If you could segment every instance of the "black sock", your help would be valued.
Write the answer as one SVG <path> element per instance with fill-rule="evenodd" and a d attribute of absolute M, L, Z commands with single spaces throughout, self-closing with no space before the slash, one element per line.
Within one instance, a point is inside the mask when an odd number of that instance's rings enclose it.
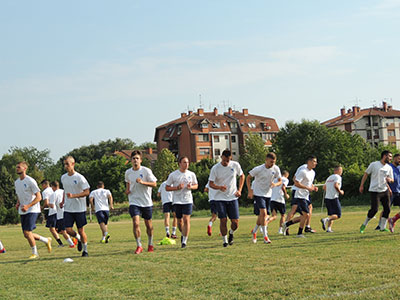
<path fill-rule="evenodd" d="M 298 235 L 302 234 L 303 232 L 303 228 L 299 227 L 298 231 Z"/>
<path fill-rule="evenodd" d="M 61 240 L 62 239 L 57 239 L 58 244 L 61 245 L 63 244 Z"/>
<path fill-rule="evenodd" d="M 292 220 L 291 220 L 287 222 L 286 221 L 286 225 L 287 227 L 294 224 Z"/>

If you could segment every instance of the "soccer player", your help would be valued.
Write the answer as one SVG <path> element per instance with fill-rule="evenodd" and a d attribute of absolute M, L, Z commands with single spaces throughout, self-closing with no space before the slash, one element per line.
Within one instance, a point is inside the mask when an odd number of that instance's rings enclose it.
<path fill-rule="evenodd" d="M 242 190 L 245 180 L 245 176 L 239 163 L 231 160 L 232 158 L 231 150 L 223 150 L 221 157 L 221 161 L 213 166 L 210 172 L 209 179 L 209 187 L 215 189 L 215 199 L 217 208 L 218 216 L 220 220 L 220 230 L 223 240 L 223 246 L 226 247 L 233 244 L 234 232 L 238 227 L 239 221 L 239 206 L 238 199 L 241 195 Z M 231 221 L 231 227 L 229 231 L 229 240 L 227 236 L 228 232 L 227 225 L 227 216 Z M 237 188 L 237 177 L 240 176 L 239 185 Z"/>
<path fill-rule="evenodd" d="M 64 160 L 64 169 L 68 172 L 62 175 L 61 180 L 64 190 L 64 194 L 62 202 L 60 204 L 60 208 L 64 208 L 64 220 L 67 233 L 71 236 L 77 238 L 78 242 L 78 251 L 82 251 L 82 257 L 88 257 L 87 242 L 87 236 L 83 227 L 87 224 L 86 213 L 87 208 L 86 203 L 86 197 L 89 196 L 89 191 L 90 187 L 89 184 L 83 175 L 75 171 L 75 159 L 71 156 L 67 156 Z M 74 222 L 76 225 L 78 232 L 73 231 Z"/>
<path fill-rule="evenodd" d="M 169 191 L 166 191 L 166 181 L 164 181 L 160 186 L 158 190 L 158 197 L 161 198 L 163 210 L 164 218 L 164 223 L 166 234 L 168 238 L 171 236 L 171 238 L 176 239 L 177 219 L 174 211 L 173 210 L 173 193 Z M 170 234 L 170 215 L 171 211 L 173 215 L 172 230 L 172 234 Z"/>
<path fill-rule="evenodd" d="M 64 238 L 68 243 L 70 248 L 74 248 L 77 242 L 77 239 L 72 240 L 66 231 L 64 220 L 64 209 L 59 207 L 63 199 L 64 194 L 64 190 L 60 189 L 58 181 L 54 181 L 50 183 L 53 193 L 50 197 L 48 205 L 49 206 L 49 210 L 54 209 L 56 210 L 56 222 L 55 229 L 57 229 L 57 233 L 62 234 Z M 59 242 L 59 247 L 64 247 L 59 237 L 56 237 L 58 244 Z"/>
<path fill-rule="evenodd" d="M 270 205 L 271 215 L 266 223 L 268 224 L 273 221 L 277 218 L 277 213 L 279 212 L 281 216 L 280 221 L 280 225 L 279 229 L 278 234 L 283 234 L 283 224 L 285 221 L 286 206 L 285 199 L 289 199 L 290 197 L 287 192 L 286 187 L 288 186 L 289 180 L 288 181 L 289 172 L 285 170 L 282 173 L 282 182 L 280 186 L 275 186 L 272 190 L 271 200 Z M 275 183 L 279 182 L 275 178 Z"/>
<path fill-rule="evenodd" d="M 44 220 L 48 221 L 47 220 L 49 212 L 49 208 L 48 205 L 50 197 L 53 193 L 53 191 L 48 180 L 44 180 L 41 182 L 42 192 L 43 207 Z"/>
<path fill-rule="evenodd" d="M 2 253 L 6 253 L 6 250 L 1 241 L 0 239 L 0 255 Z"/>
<path fill-rule="evenodd" d="M 322 229 L 327 232 L 332 233 L 332 227 L 333 221 L 339 219 L 341 216 L 341 205 L 339 199 L 339 195 L 344 195 L 344 191 L 341 189 L 343 168 L 339 165 L 334 168 L 334 173 L 328 177 L 324 186 L 325 194 L 325 204 L 327 208 L 328 213 L 328 217 L 321 219 Z"/>
<path fill-rule="evenodd" d="M 16 165 L 16 172 L 19 177 L 15 182 L 15 188 L 18 200 L 16 206 L 21 218 L 21 224 L 24 236 L 27 240 L 32 250 L 32 254 L 28 259 L 35 259 L 39 258 L 36 244 L 36 240 L 43 242 L 47 247 L 49 253 L 52 251 L 51 238 L 46 238 L 32 232 L 36 227 L 36 221 L 40 213 L 40 206 L 41 196 L 39 187 L 34 179 L 26 174 L 28 166 L 26 162 L 22 161 Z"/>
<path fill-rule="evenodd" d="M 97 185 L 97 189 L 91 192 L 89 196 L 89 200 L 92 207 L 95 207 L 95 212 L 100 228 L 102 232 L 102 236 L 101 243 L 108 243 L 110 236 L 108 232 L 108 225 L 107 227 L 109 216 L 109 212 L 110 208 L 114 210 L 113 203 L 113 198 L 111 192 L 107 189 L 104 188 L 104 182 L 99 181 Z"/>
<path fill-rule="evenodd" d="M 364 233 L 366 227 L 369 221 L 374 217 L 378 210 L 379 204 L 379 200 L 382 204 L 383 208 L 383 213 L 379 223 L 380 231 L 387 231 L 386 226 L 387 220 L 389 216 L 390 212 L 390 198 L 388 184 L 393 183 L 394 179 L 392 167 L 389 164 L 392 158 L 392 153 L 386 150 L 381 153 L 381 159 L 378 161 L 372 162 L 366 170 L 362 178 L 359 190 L 361 194 L 364 192 L 364 184 L 370 174 L 370 184 L 369 189 L 371 200 L 371 207 L 364 222 L 360 227 L 360 233 Z"/>
<path fill-rule="evenodd" d="M 192 212 L 193 201 L 193 197 L 191 191 L 198 189 L 198 184 L 196 174 L 188 170 L 189 166 L 189 160 L 186 156 L 179 158 L 179 169 L 169 174 L 166 184 L 166 191 L 173 191 L 173 205 L 174 209 L 178 222 L 178 227 L 182 235 L 181 238 L 181 248 L 186 248 L 188 238 L 190 231 L 190 219 Z"/>
<path fill-rule="evenodd" d="M 247 177 L 246 181 L 248 190 L 248 199 L 254 199 L 259 210 L 259 214 L 257 222 L 257 225 L 260 226 L 264 236 L 264 243 L 271 243 L 270 239 L 268 238 L 267 223 L 266 219 L 269 215 L 270 199 L 272 192 L 272 188 L 282 184 L 280 168 L 275 165 L 276 159 L 276 155 L 273 153 L 268 153 L 266 156 L 265 163 L 252 169 Z M 254 236 L 257 232 L 253 232 L 253 242 L 255 241 Z M 252 186 L 251 182 L 254 177 L 254 185 Z M 274 182 L 275 178 L 277 180 L 275 184 Z"/>
<path fill-rule="evenodd" d="M 217 218 L 217 211 L 214 199 L 215 195 L 214 197 L 215 190 L 210 188 L 209 186 L 209 182 L 208 181 L 204 189 L 204 192 L 208 193 L 208 194 L 210 209 L 212 215 L 207 226 L 207 232 L 208 236 L 211 236 L 212 234 L 212 228 L 213 224 Z"/>
<path fill-rule="evenodd" d="M 391 200 L 391 204 L 395 206 L 400 206 L 400 158 L 400 154 L 395 154 L 393 158 L 393 163 L 390 164 L 393 170 L 394 180 L 394 182 L 389 184 L 391 192 L 392 192 Z M 394 232 L 394 227 L 396 222 L 400 217 L 400 213 L 397 213 L 393 218 L 389 218 L 388 221 L 389 225 L 389 229 L 393 234 Z"/>
<path fill-rule="evenodd" d="M 46 221 L 46 227 L 50 229 L 49 230 L 52 235 L 56 240 L 58 244 L 58 247 L 62 247 L 64 246 L 56 230 L 57 220 L 57 208 L 55 204 L 56 197 L 55 196 L 57 195 L 54 195 L 55 191 L 50 187 L 49 182 L 46 180 L 41 183 L 42 187 L 46 187 L 42 193 L 42 197 L 46 200 L 44 202 L 46 207 L 48 207 L 48 213 Z M 49 188 L 52 191 L 48 191 Z"/>
<path fill-rule="evenodd" d="M 297 236 L 304 238 L 303 232 L 304 226 L 306 222 L 309 217 L 309 202 L 310 192 L 318 192 L 318 187 L 313 186 L 313 182 L 315 177 L 315 173 L 314 169 L 317 165 L 317 159 L 314 155 L 307 158 L 307 168 L 302 168 L 295 174 L 295 178 L 294 182 L 296 187 L 298 188 L 295 193 L 295 202 L 301 212 L 300 223 L 298 232 Z M 284 231 L 287 228 L 283 228 Z"/>
<path fill-rule="evenodd" d="M 132 168 L 128 169 L 125 173 L 126 191 L 124 192 L 128 195 L 129 201 L 129 212 L 131 216 L 133 224 L 133 232 L 136 240 L 137 246 L 134 254 L 139 254 L 143 252 L 143 249 L 141 241 L 140 214 L 144 220 L 144 221 L 148 238 L 148 252 L 154 252 L 153 237 L 152 212 L 153 204 L 151 196 L 153 187 L 156 187 L 156 183 L 157 179 L 149 168 L 141 166 L 142 160 L 142 153 L 138 150 L 134 150 L 131 155 L 131 160 Z"/>

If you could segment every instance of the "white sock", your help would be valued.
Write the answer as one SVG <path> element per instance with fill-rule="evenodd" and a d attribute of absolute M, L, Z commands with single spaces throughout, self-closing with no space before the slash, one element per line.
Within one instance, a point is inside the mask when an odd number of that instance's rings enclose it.
<path fill-rule="evenodd" d="M 32 251 L 32 254 L 38 255 L 37 248 L 36 244 L 35 246 L 31 247 Z"/>
<path fill-rule="evenodd" d="M 252 232 L 254 233 L 252 234 L 256 234 L 258 230 L 259 226 L 260 225 L 256 225 L 253 230 Z"/>
<path fill-rule="evenodd" d="M 165 226 L 165 230 L 168 235 L 170 233 L 169 228 L 169 226 Z"/>
<path fill-rule="evenodd" d="M 79 233 L 76 233 L 76 238 L 80 241 L 81 241 L 81 237 Z"/>
<path fill-rule="evenodd" d="M 148 239 L 148 245 L 153 245 L 153 236 L 150 236 Z"/>
<path fill-rule="evenodd" d="M 49 239 L 41 236 L 40 236 L 39 240 L 44 243 L 47 244 L 49 240 L 47 240 Z"/>
<path fill-rule="evenodd" d="M 83 249 L 81 249 L 85 252 L 87 252 L 87 243 L 83 243 Z"/>
<path fill-rule="evenodd" d="M 186 236 L 182 236 L 182 242 L 183 244 L 187 244 L 187 241 L 188 237 Z"/>
<path fill-rule="evenodd" d="M 365 226 L 367 226 L 368 222 L 372 219 L 368 217 L 367 216 L 363 224 Z"/>
<path fill-rule="evenodd" d="M 324 222 L 328 222 L 330 220 L 329 217 L 327 217 L 323 219 Z"/>
<path fill-rule="evenodd" d="M 311 228 L 311 226 L 310 225 L 306 225 L 305 228 Z"/>
<path fill-rule="evenodd" d="M 233 234 L 234 232 L 231 228 L 229 231 L 229 234 Z"/>
<path fill-rule="evenodd" d="M 0 249 L 1 251 L 4 247 L 1 241 L 0 242 Z"/>
<path fill-rule="evenodd" d="M 279 231 L 283 231 L 283 228 L 281 227 L 279 227 Z"/>
<path fill-rule="evenodd" d="M 386 228 L 387 222 L 387 218 L 383 218 L 383 216 L 380 220 L 379 224 L 380 228 L 380 230 L 382 230 Z"/>
<path fill-rule="evenodd" d="M 328 226 L 327 231 L 331 231 L 332 229 L 333 228 L 329 227 Z"/>
<path fill-rule="evenodd" d="M 264 231 L 263 226 L 259 226 L 260 231 L 264 236 Z"/>
<path fill-rule="evenodd" d="M 228 239 L 227 235 L 223 236 L 222 235 L 223 242 L 227 244 L 228 243 Z"/>
<path fill-rule="evenodd" d="M 172 234 L 176 235 L 176 231 L 177 227 L 172 227 Z"/>
<path fill-rule="evenodd" d="M 261 225 L 264 236 L 265 238 L 268 234 L 267 229 L 267 226 L 262 226 Z"/>
<path fill-rule="evenodd" d="M 210 228 L 211 226 L 212 228 L 213 223 L 211 220 L 209 223 Z"/>
<path fill-rule="evenodd" d="M 142 246 L 141 241 L 141 237 L 137 237 L 139 238 L 136 238 L 137 247 L 141 247 Z"/>
<path fill-rule="evenodd" d="M 104 235 L 105 238 L 108 234 L 108 232 L 105 232 Z"/>
<path fill-rule="evenodd" d="M 73 246 L 74 244 L 71 238 L 68 238 L 67 241 L 70 246 Z"/>

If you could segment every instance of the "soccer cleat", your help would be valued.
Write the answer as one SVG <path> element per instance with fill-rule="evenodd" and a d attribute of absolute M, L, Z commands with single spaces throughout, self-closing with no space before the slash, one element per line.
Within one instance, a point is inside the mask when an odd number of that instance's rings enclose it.
<path fill-rule="evenodd" d="M 74 237 L 72 239 L 74 246 L 76 246 L 78 242 L 78 239 Z"/>
<path fill-rule="evenodd" d="M 281 226 L 278 231 L 278 234 L 283 234 L 283 230 Z"/>
<path fill-rule="evenodd" d="M 110 234 L 107 234 L 105 238 L 105 243 L 108 243 L 110 238 Z"/>
<path fill-rule="evenodd" d="M 374 229 L 377 230 L 381 230 L 380 225 L 379 225 Z"/>
<path fill-rule="evenodd" d="M 360 233 L 364 233 L 366 227 L 363 223 L 360 227 Z"/>
<path fill-rule="evenodd" d="M 296 237 L 299 238 L 305 238 L 305 235 L 303 234 L 297 234 Z"/>
<path fill-rule="evenodd" d="M 75 248 L 75 245 L 69 245 L 69 248 Z"/>
<path fill-rule="evenodd" d="M 52 245 L 51 244 L 52 240 L 49 236 L 48 238 L 48 242 L 46 244 L 47 248 L 49 253 L 51 253 L 52 249 Z"/>
<path fill-rule="evenodd" d="M 37 259 L 40 257 L 36 254 L 32 254 L 29 258 L 30 259 Z"/>
<path fill-rule="evenodd" d="M 2 253 L 6 253 L 6 249 L 3 247 L 4 248 L 0 250 L 0 255 Z"/>
<path fill-rule="evenodd" d="M 389 229 L 391 233 L 394 233 L 395 221 L 394 223 L 392 218 L 390 218 L 388 219 Z"/>
<path fill-rule="evenodd" d="M 228 245 L 228 243 L 223 243 L 223 247 L 227 247 Z"/>
<path fill-rule="evenodd" d="M 233 234 L 229 233 L 228 241 L 229 245 L 232 245 L 233 244 L 233 240 L 234 238 Z"/>
<path fill-rule="evenodd" d="M 171 237 L 173 239 L 177 239 L 177 235 L 176 234 L 172 234 Z"/>
<path fill-rule="evenodd" d="M 207 227 L 207 232 L 208 236 L 211 236 L 212 234 L 212 228 L 209 224 Z"/>
<path fill-rule="evenodd" d="M 134 253 L 137 254 L 139 254 L 143 252 L 143 247 L 139 246 L 138 246 L 135 251 Z"/>
<path fill-rule="evenodd" d="M 310 227 L 306 227 L 304 231 L 304 232 L 309 233 L 315 233 L 317 232 Z"/>
<path fill-rule="evenodd" d="M 385 228 L 381 230 L 379 231 L 381 232 L 390 232 L 390 230 L 386 228 Z"/>
<path fill-rule="evenodd" d="M 148 245 L 148 252 L 154 252 L 154 246 L 152 245 Z"/>
<path fill-rule="evenodd" d="M 257 234 L 256 233 L 252 233 L 252 239 L 253 243 L 257 243 Z"/>
<path fill-rule="evenodd" d="M 78 240 L 77 247 L 77 249 L 79 252 L 82 251 L 82 242 Z"/>
<path fill-rule="evenodd" d="M 82 253 L 82 257 L 88 257 L 89 256 L 88 253 L 89 252 L 83 251 Z"/>
<path fill-rule="evenodd" d="M 327 219 L 323 218 L 320 220 L 322 227 L 322 228 L 325 232 L 326 228 L 326 220 Z"/>
<path fill-rule="evenodd" d="M 60 244 L 59 243 L 58 248 L 63 248 L 64 246 L 64 244 Z"/>
<path fill-rule="evenodd" d="M 284 236 L 289 235 L 288 233 L 288 229 L 289 229 L 286 224 L 286 223 L 285 221 L 282 225 L 282 229 L 283 233 Z"/>
<path fill-rule="evenodd" d="M 272 243 L 270 239 L 269 240 L 268 236 L 265 236 L 264 239 L 264 243 L 267 244 L 271 244 Z"/>
<path fill-rule="evenodd" d="M 182 243 L 181 246 L 182 249 L 186 248 L 186 244 L 184 243 Z"/>
<path fill-rule="evenodd" d="M 331 233 L 335 232 L 331 229 L 327 229 L 329 230 L 326 230 L 326 232 Z"/>
<path fill-rule="evenodd" d="M 170 234 L 168 233 L 166 233 L 166 237 L 169 238 L 170 238 Z"/>

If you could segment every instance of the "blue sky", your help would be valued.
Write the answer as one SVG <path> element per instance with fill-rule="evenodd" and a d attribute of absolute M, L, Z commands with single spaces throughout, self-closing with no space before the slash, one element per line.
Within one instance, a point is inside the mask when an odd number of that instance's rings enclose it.
<path fill-rule="evenodd" d="M 153 140 L 155 127 L 180 116 L 180 112 L 198 108 L 200 103 L 207 111 L 217 106 L 221 111 L 231 106 L 237 109 L 248 108 L 251 113 L 275 118 L 281 128 L 287 120 L 316 119 L 322 121 L 338 115 L 341 107 L 350 107 L 357 103 L 362 107 L 379 106 L 384 99 L 400 110 L 399 57 L 400 0 L 308 1 L 154 1 L 34 1 L 0 1 L 0 99 L 1 107 L 0 130 L 0 155 L 6 153 L 11 146 L 33 146 L 41 150 L 48 148 L 53 159 L 57 159 L 74 148 L 117 137 L 133 139 L 137 144 Z"/>

